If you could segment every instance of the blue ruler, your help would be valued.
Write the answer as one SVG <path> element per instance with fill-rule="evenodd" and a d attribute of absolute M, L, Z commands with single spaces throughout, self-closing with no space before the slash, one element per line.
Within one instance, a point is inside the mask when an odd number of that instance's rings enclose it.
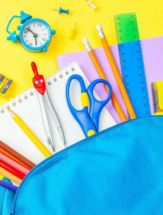
<path fill-rule="evenodd" d="M 118 44 L 120 60 L 121 64 L 121 68 L 123 80 L 127 91 L 135 112 L 137 117 L 141 117 L 150 116 L 151 114 L 148 92 L 145 73 L 144 65 L 141 47 L 137 25 L 136 15 L 134 14 L 124 14 L 120 15 L 117 15 L 115 18 L 116 32 L 118 41 L 126 41 Z M 127 38 L 129 38 L 128 33 L 136 39 L 132 41 L 128 42 L 127 43 Z M 125 31 L 130 28 L 130 32 Z"/>

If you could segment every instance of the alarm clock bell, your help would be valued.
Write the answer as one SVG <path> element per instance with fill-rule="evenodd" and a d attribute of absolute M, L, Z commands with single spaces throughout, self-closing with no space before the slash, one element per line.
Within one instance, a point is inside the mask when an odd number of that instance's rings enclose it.
<path fill-rule="evenodd" d="M 20 23 L 22 24 L 26 22 L 28 20 L 32 18 L 32 16 L 23 12 L 23 11 L 20 12 L 20 16 L 14 15 L 9 22 L 7 26 L 7 27 L 6 31 L 11 35 L 7 37 L 7 40 L 10 40 L 15 43 L 18 43 L 18 38 L 20 38 L 16 35 L 16 31 L 13 31 L 12 33 L 8 30 L 11 23 L 14 18 L 20 18 Z"/>

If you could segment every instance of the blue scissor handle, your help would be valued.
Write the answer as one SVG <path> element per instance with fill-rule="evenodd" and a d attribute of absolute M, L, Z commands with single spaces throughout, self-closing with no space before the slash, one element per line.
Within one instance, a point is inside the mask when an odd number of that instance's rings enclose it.
<path fill-rule="evenodd" d="M 81 110 L 76 110 L 72 105 L 70 99 L 70 94 L 69 96 L 70 90 L 70 85 L 72 81 L 73 80 L 75 79 L 79 81 L 81 88 L 81 93 L 85 93 L 87 92 L 85 86 L 85 84 L 82 77 L 79 75 L 73 75 L 68 79 L 66 87 L 66 97 L 68 106 L 72 114 L 79 124 L 83 131 L 86 137 L 88 137 L 92 135 L 93 134 L 97 133 L 97 130 L 95 126 L 92 122 L 92 121 L 88 112 L 88 106 L 86 106 Z"/>
<path fill-rule="evenodd" d="M 90 116 L 97 129 L 98 131 L 99 129 L 99 120 L 101 112 L 104 107 L 109 101 L 111 99 L 112 93 L 112 88 L 109 82 L 103 79 L 96 79 L 98 80 L 94 80 L 89 86 L 87 90 L 88 96 L 89 94 L 90 104 Z M 99 83 L 103 83 L 107 85 L 109 89 L 109 94 L 106 100 L 102 101 L 98 101 L 94 96 L 93 93 L 94 87 Z"/>

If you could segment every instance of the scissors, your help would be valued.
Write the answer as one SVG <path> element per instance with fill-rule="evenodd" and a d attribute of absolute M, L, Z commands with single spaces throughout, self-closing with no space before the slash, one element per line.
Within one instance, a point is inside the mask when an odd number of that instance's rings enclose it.
<path fill-rule="evenodd" d="M 66 97 L 68 106 L 72 114 L 76 120 L 78 122 L 86 137 L 89 137 L 95 134 L 99 131 L 99 120 L 101 112 L 104 107 L 109 101 L 111 99 L 112 93 L 112 88 L 109 82 L 103 79 L 98 79 L 92 82 L 89 86 L 87 90 L 86 89 L 85 84 L 83 78 L 79 75 L 75 74 L 70 77 L 67 82 L 66 89 Z M 80 84 L 81 88 L 81 100 L 83 108 L 82 110 L 77 110 L 72 106 L 70 98 L 70 87 L 71 83 L 74 79 L 78 80 Z M 109 89 L 109 94 L 106 100 L 104 101 L 100 101 L 95 98 L 93 94 L 94 87 L 99 83 L 102 83 L 107 85 Z M 90 111 L 88 111 L 89 101 L 90 99 Z"/>
<path fill-rule="evenodd" d="M 65 138 L 62 126 L 56 111 L 55 110 L 49 97 L 48 93 L 46 89 L 46 83 L 44 78 L 43 75 L 39 75 L 36 64 L 33 61 L 31 64 L 32 69 L 34 73 L 33 83 L 34 87 L 42 96 L 42 99 L 45 107 L 47 104 L 48 110 L 49 108 L 50 113 L 53 118 L 58 131 L 61 139 L 65 146 L 66 144 Z"/>

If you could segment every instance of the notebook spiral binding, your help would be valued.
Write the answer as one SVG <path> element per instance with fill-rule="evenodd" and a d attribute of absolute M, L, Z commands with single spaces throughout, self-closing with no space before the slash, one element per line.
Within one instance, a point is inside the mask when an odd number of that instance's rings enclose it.
<path fill-rule="evenodd" d="M 56 73 L 52 73 L 50 76 L 50 81 L 47 77 L 46 80 L 46 81 L 48 85 L 52 85 L 52 81 L 55 82 L 56 82 L 61 79 L 64 78 L 65 75 L 69 75 L 70 72 L 68 71 L 67 67 L 65 67 L 60 70 L 56 71 Z M 71 64 L 67 65 L 70 67 L 71 72 L 74 72 L 75 70 L 74 66 Z"/>
<path fill-rule="evenodd" d="M 18 103 L 20 104 L 26 100 L 27 100 L 32 96 L 35 94 L 34 89 L 30 88 L 25 92 L 21 92 L 23 93 L 21 95 L 17 95 L 14 99 L 12 97 L 9 102 L 5 102 L 3 106 L 0 107 L 0 113 L 3 114 L 5 113 L 7 108 L 9 107 L 10 108 L 15 107 Z"/>

